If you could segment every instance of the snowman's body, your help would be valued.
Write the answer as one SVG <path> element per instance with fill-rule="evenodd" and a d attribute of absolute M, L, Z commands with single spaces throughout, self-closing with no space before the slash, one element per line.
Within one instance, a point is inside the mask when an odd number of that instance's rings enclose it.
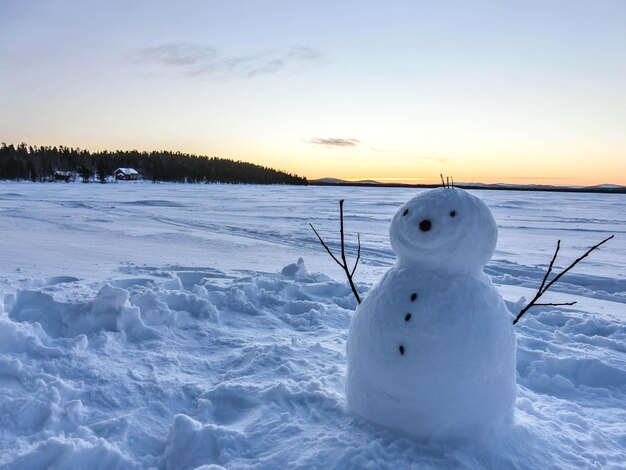
<path fill-rule="evenodd" d="M 422 193 L 399 209 L 391 223 L 390 238 L 398 259 L 357 309 L 351 323 L 348 339 L 348 362 L 347 395 L 349 408 L 368 420 L 414 436 L 440 438 L 462 438 L 480 435 L 511 423 L 516 394 L 515 367 L 516 342 L 511 317 L 501 297 L 483 270 L 495 247 L 497 228 L 488 207 L 475 196 L 456 188 L 441 188 Z"/>

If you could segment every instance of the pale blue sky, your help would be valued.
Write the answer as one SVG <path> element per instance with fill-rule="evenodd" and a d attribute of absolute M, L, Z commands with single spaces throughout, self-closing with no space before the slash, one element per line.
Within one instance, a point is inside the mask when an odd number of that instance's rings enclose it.
<path fill-rule="evenodd" d="M 136 1 L 0 1 L 0 139 L 7 142 L 104 148 L 170 149 L 247 160 L 282 168 L 313 178 L 327 175 L 348 178 L 432 178 L 443 172 L 455 174 L 457 180 L 509 181 L 545 178 L 573 182 L 626 181 L 626 1 L 602 1 L 446 2 L 296 1 Z"/>

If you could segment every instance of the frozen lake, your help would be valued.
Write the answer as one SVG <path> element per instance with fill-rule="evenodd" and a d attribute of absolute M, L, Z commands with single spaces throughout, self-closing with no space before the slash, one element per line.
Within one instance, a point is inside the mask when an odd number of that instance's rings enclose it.
<path fill-rule="evenodd" d="M 357 230 L 361 233 L 363 250 L 361 278 L 365 283 L 374 281 L 395 258 L 388 245 L 388 224 L 396 208 L 420 190 L 399 188 L 317 187 L 153 184 L 149 183 L 89 184 L 0 183 L 0 215 L 3 226 L 13 228 L 4 234 L 2 275 L 10 276 L 17 267 L 29 276 L 57 274 L 70 271 L 74 274 L 108 276 L 124 263 L 164 265 L 210 265 L 220 269 L 253 269 L 272 272 L 299 257 L 304 257 L 310 267 L 338 277 L 309 227 L 311 221 L 330 242 L 338 240 L 338 199 L 346 199 L 346 229 L 350 248 L 354 249 Z M 503 264 L 514 263 L 529 267 L 549 262 L 557 240 L 562 239 L 563 260 L 573 259 L 594 243 L 613 233 L 617 237 L 578 267 L 576 272 L 625 279 L 626 239 L 626 195 L 528 192 L 514 191 L 473 191 L 490 206 L 499 225 L 499 240 L 492 268 L 506 270 Z"/>
<path fill-rule="evenodd" d="M 338 248 L 338 199 L 345 199 L 348 258 L 354 260 L 356 233 L 361 233 L 362 257 L 355 278 L 364 294 L 395 260 L 386 235 L 393 212 L 419 190 L 399 188 L 243 186 L 134 183 L 101 184 L 45 184 L 2 182 L 0 186 L 0 296 L 0 464 L 15 468 L 67 467 L 134 468 L 192 468 L 213 463 L 227 468 L 348 467 L 505 468 L 619 468 L 626 459 L 626 195 L 497 191 L 472 191 L 490 206 L 500 229 L 496 253 L 486 269 L 513 310 L 520 296 L 533 296 L 560 238 L 562 247 L 556 265 L 562 268 L 611 233 L 616 237 L 584 260 L 543 301 L 578 302 L 575 307 L 533 308 L 519 324 L 517 426 L 513 435 L 496 442 L 470 445 L 414 442 L 362 422 L 344 410 L 345 336 L 355 302 L 339 270 L 323 250 L 308 225 L 312 222 L 333 248 Z M 282 276 L 281 268 L 303 257 L 309 274 Z"/>

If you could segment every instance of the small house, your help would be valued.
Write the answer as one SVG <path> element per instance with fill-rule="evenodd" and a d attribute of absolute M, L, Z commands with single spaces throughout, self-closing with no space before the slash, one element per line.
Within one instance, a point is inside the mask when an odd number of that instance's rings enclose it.
<path fill-rule="evenodd" d="M 135 169 L 131 168 L 119 168 L 114 171 L 114 176 L 116 180 L 137 180 L 139 176 L 139 174 Z"/>
<path fill-rule="evenodd" d="M 69 171 L 65 171 L 55 170 L 53 174 L 54 181 L 63 181 L 68 182 L 73 181 L 74 177 L 73 173 Z"/>

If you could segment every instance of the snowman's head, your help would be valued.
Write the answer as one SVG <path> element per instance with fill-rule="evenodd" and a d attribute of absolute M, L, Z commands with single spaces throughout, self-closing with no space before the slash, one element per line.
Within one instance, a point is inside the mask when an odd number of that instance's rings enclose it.
<path fill-rule="evenodd" d="M 494 251 L 497 239 L 497 226 L 490 210 L 483 201 L 461 188 L 442 187 L 436 189 L 424 191 L 400 207 L 392 219 L 390 230 L 390 239 L 392 247 L 401 262 L 435 270 L 470 271 L 483 268 L 490 259 Z"/>

